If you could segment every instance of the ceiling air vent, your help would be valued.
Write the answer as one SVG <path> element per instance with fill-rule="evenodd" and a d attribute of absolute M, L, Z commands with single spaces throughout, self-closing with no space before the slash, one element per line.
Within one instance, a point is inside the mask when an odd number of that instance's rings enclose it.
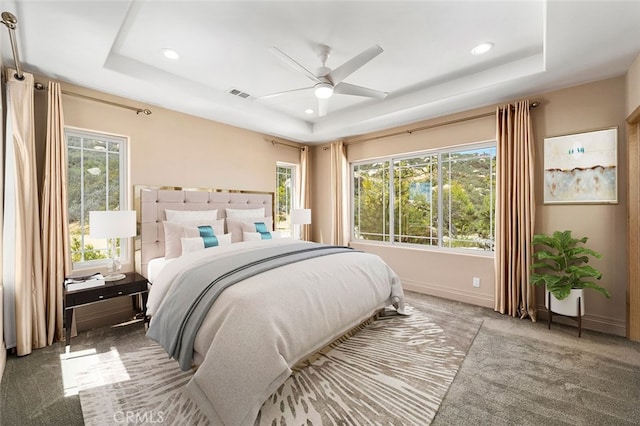
<path fill-rule="evenodd" d="M 256 98 L 254 97 L 249 94 L 235 88 L 233 88 L 228 91 L 229 94 L 240 97 L 240 98 L 252 100 Z"/>

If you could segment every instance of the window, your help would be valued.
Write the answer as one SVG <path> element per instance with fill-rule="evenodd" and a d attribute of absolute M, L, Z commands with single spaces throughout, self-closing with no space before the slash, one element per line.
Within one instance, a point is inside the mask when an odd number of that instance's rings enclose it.
<path fill-rule="evenodd" d="M 297 166 L 289 164 L 279 163 L 278 162 L 276 172 L 277 177 L 276 182 L 276 214 L 275 223 L 276 230 L 280 231 L 283 237 L 289 237 L 293 235 L 293 228 L 290 222 L 290 213 L 295 204 L 295 183 Z"/>
<path fill-rule="evenodd" d="M 354 163 L 352 167 L 352 183 L 353 239 L 358 240 L 369 240 L 396 243 L 416 244 L 426 246 L 493 251 L 495 220 L 494 210 L 496 153 L 495 143 L 480 144 L 462 149 L 430 151 L 417 155 L 390 158 L 366 162 Z"/>
<path fill-rule="evenodd" d="M 353 166 L 354 186 L 354 206 L 355 218 L 354 235 L 356 239 L 363 239 L 381 241 L 389 241 L 390 232 L 389 227 L 390 222 L 389 215 L 390 198 L 389 193 L 389 162 L 378 162 Z"/>
<path fill-rule="evenodd" d="M 67 146 L 68 162 L 67 174 L 68 180 L 68 216 L 70 232 L 71 255 L 74 269 L 97 266 L 110 256 L 106 239 L 91 239 L 89 235 L 89 211 L 123 210 L 126 205 L 126 138 L 79 130 L 65 129 L 65 137 Z M 127 247 L 118 240 L 116 244 L 116 257 L 128 259 Z"/>

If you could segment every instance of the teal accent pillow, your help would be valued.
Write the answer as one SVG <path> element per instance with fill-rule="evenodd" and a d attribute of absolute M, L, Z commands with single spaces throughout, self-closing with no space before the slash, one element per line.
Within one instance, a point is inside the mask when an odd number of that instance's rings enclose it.
<path fill-rule="evenodd" d="M 215 236 L 213 228 L 210 226 L 198 226 L 198 227 L 200 233 L 200 237 L 203 239 L 205 248 L 211 247 L 218 246 L 219 243 L 217 237 Z"/>
<path fill-rule="evenodd" d="M 271 234 L 267 228 L 264 222 L 256 222 L 255 224 L 254 222 L 256 232 L 257 232 L 261 235 L 261 239 L 272 239 L 272 235 Z"/>

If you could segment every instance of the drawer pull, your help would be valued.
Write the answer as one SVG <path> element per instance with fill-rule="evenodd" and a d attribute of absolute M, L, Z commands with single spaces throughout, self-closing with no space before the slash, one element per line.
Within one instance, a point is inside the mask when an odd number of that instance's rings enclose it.
<path fill-rule="evenodd" d="M 98 297 L 99 299 L 103 299 L 105 297 L 103 295 L 99 295 Z"/>
<path fill-rule="evenodd" d="M 123 293 L 124 292 L 120 291 L 119 290 L 118 295 L 122 295 Z"/>

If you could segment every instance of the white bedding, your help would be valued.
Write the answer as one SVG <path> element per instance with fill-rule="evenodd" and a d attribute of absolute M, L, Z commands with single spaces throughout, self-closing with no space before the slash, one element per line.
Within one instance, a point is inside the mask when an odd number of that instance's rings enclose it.
<path fill-rule="evenodd" d="M 167 259 L 164 257 L 160 257 L 162 258 L 157 258 L 150 260 L 147 266 L 147 280 L 153 284 L 156 278 L 160 273 L 160 272 L 165 265 L 174 259 Z"/>
<path fill-rule="evenodd" d="M 212 258 L 218 258 L 232 253 L 264 247 L 269 244 L 284 244 L 291 243 L 292 240 L 279 239 L 281 240 L 265 240 L 235 243 L 230 245 L 211 247 L 203 250 L 187 253 L 177 258 L 170 259 L 160 258 L 156 258 L 149 262 L 149 266 L 158 259 L 159 263 L 153 267 L 158 268 L 153 282 L 153 288 L 149 293 L 147 305 L 147 315 L 152 316 L 158 309 L 166 294 L 172 286 L 181 272 L 185 269 L 199 263 L 208 261 Z"/>
<path fill-rule="evenodd" d="M 187 387 L 193 398 L 214 424 L 231 425 L 252 425 L 262 404 L 290 375 L 292 366 L 372 315 L 379 309 L 396 302 L 403 312 L 404 297 L 399 278 L 378 256 L 360 252 L 351 252 L 314 258 L 267 271 L 243 281 L 225 290 L 216 301 L 198 331 L 194 347 L 194 360 L 199 367 Z M 250 250 L 270 244 L 289 244 L 295 241 L 286 239 L 244 242 L 195 252 L 181 257 L 166 265 L 155 281 L 149 295 L 148 308 L 151 315 L 162 307 L 162 299 L 172 293 L 168 291 L 184 269 L 213 257 L 222 256 L 241 250 Z"/>

